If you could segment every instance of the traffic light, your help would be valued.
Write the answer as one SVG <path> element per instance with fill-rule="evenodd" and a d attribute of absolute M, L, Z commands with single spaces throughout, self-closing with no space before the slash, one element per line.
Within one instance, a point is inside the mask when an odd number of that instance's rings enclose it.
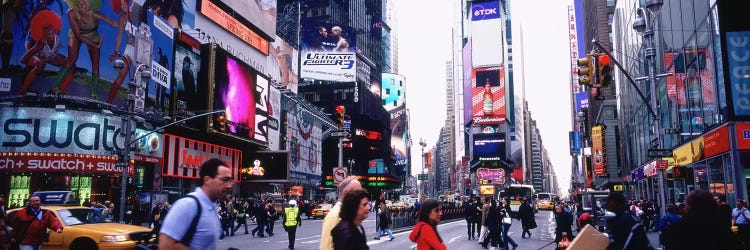
<path fill-rule="evenodd" d="M 598 61 L 599 71 L 598 69 L 599 77 L 599 84 L 598 82 L 599 87 L 603 86 L 607 86 L 613 83 L 612 68 L 611 63 L 611 59 L 608 55 L 604 54 L 600 54 L 598 57 Z M 596 82 L 594 85 L 597 86 Z"/>
<path fill-rule="evenodd" d="M 225 116 L 223 115 L 221 115 L 216 117 L 216 122 L 218 122 L 219 126 L 219 130 L 222 132 L 226 132 L 226 127 Z"/>
<path fill-rule="evenodd" d="M 342 105 L 340 105 L 336 107 L 336 113 L 337 111 L 336 118 L 338 121 L 338 129 L 342 129 L 344 124 L 345 116 L 345 107 Z"/>
<path fill-rule="evenodd" d="M 578 66 L 579 84 L 585 85 L 591 87 L 595 83 L 595 79 L 594 79 L 597 75 L 597 69 L 595 66 L 595 56 L 591 54 L 587 54 L 585 58 L 580 58 L 577 62 Z"/>

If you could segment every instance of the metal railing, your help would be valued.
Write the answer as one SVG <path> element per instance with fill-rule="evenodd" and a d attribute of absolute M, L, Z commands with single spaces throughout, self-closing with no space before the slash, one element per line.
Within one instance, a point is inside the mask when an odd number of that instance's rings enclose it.
<path fill-rule="evenodd" d="M 412 227 L 416 225 L 418 217 L 418 210 L 411 208 L 404 209 L 391 210 L 389 215 L 391 219 L 392 223 L 392 229 L 397 229 L 407 227 Z M 446 221 L 451 220 L 460 219 L 464 218 L 463 208 L 444 207 L 443 210 L 442 221 Z"/>

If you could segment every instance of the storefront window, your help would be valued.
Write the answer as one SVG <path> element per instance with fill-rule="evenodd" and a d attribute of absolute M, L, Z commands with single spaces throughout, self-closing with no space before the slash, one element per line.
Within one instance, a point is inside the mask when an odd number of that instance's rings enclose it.
<path fill-rule="evenodd" d="M 750 151 L 744 151 L 740 152 L 740 164 L 743 170 L 743 173 L 745 181 L 744 185 L 746 185 L 746 192 L 750 192 L 750 184 Z M 750 195 L 750 194 L 745 194 L 745 196 L 740 198 L 747 199 Z"/>
<path fill-rule="evenodd" d="M 694 174 L 695 188 L 695 189 L 700 190 L 709 190 L 709 186 L 707 168 L 704 160 L 703 162 L 697 163 L 693 165 Z"/>
<path fill-rule="evenodd" d="M 715 157 L 707 160 L 707 164 L 709 177 L 709 187 L 710 187 L 709 191 L 714 194 L 727 194 L 727 185 L 725 182 L 725 176 L 722 157 Z"/>

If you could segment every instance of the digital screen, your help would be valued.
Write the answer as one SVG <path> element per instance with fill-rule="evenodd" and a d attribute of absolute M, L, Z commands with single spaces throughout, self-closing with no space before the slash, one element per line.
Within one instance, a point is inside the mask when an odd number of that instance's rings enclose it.
<path fill-rule="evenodd" d="M 277 181 L 282 180 L 287 180 L 289 175 L 288 161 L 289 155 L 286 151 L 261 151 L 248 155 L 247 157 L 243 157 L 243 164 L 241 172 L 242 181 L 257 182 Z"/>
<path fill-rule="evenodd" d="M 491 134 L 473 134 L 473 156 L 475 160 L 495 160 L 499 161 L 505 158 L 505 149 L 506 145 L 504 133 L 495 133 Z"/>
<path fill-rule="evenodd" d="M 174 71 L 172 75 L 174 80 L 173 84 L 174 92 L 174 111 L 175 116 L 178 120 L 196 116 L 196 111 L 205 110 L 207 105 L 207 100 L 206 95 L 198 95 L 198 93 L 206 93 L 206 84 L 199 84 L 198 78 L 201 73 L 201 57 L 200 44 L 195 40 L 182 33 L 177 40 L 175 48 L 175 54 Z M 196 128 L 200 127 L 200 119 L 194 119 L 187 122 L 189 125 Z M 203 122 L 205 125 L 205 118 Z"/>

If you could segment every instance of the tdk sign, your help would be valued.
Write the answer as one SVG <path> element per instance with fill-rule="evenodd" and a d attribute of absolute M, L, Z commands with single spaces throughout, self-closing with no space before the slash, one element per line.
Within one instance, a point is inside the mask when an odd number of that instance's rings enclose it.
<path fill-rule="evenodd" d="M 476 3 L 472 5 L 472 21 L 477 21 L 493 19 L 500 18 L 499 6 L 499 2 L 493 1 L 494 2 Z"/>

